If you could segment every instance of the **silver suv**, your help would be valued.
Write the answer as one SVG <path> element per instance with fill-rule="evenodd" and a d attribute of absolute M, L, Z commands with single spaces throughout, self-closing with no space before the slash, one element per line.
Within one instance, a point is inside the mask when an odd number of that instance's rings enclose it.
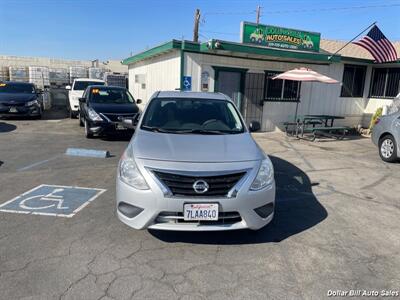
<path fill-rule="evenodd" d="M 258 230 L 273 220 L 275 200 L 275 185 L 273 167 L 269 158 L 258 146 L 247 129 L 240 114 L 231 100 L 226 95 L 215 93 L 177 92 L 156 92 L 148 103 L 137 125 L 135 133 L 119 163 L 116 188 L 117 212 L 119 220 L 136 229 L 157 229 L 166 230 L 201 231 L 231 230 L 248 228 Z M 250 131 L 260 130 L 259 122 L 252 122 L 249 127 Z M 129 122 L 125 120 L 126 126 L 132 126 Z"/>

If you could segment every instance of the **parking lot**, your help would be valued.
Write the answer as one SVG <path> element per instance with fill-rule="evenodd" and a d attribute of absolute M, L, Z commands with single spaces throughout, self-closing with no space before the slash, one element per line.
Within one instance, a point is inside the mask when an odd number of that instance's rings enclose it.
<path fill-rule="evenodd" d="M 329 291 L 339 290 L 400 291 L 400 221 L 400 163 L 390 164 L 382 162 L 375 147 L 369 139 L 356 137 L 342 141 L 323 141 L 315 142 L 299 141 L 279 133 L 256 133 L 255 137 L 260 146 L 270 155 L 274 165 L 277 185 L 277 207 L 274 222 L 258 232 L 244 231 L 215 233 L 136 231 L 121 223 L 115 215 L 115 178 L 118 161 L 130 137 L 86 139 L 78 121 L 67 119 L 62 111 L 49 114 L 42 120 L 0 120 L 0 205 L 40 185 L 92 188 L 99 192 L 69 217 L 0 211 L 0 287 L 2 299 L 200 299 L 264 299 L 268 298 L 319 299 L 327 297 Z M 64 154 L 68 147 L 107 150 L 112 154 L 109 158 L 70 157 Z"/>

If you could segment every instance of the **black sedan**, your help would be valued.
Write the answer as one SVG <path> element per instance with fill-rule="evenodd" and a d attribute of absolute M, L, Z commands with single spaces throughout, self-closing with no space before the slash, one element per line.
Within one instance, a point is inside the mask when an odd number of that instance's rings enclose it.
<path fill-rule="evenodd" d="M 139 98 L 136 102 L 127 89 L 119 87 L 94 85 L 87 87 L 82 98 L 79 99 L 79 121 L 80 125 L 85 127 L 85 134 L 87 138 L 91 138 L 96 134 L 111 134 L 121 130 L 125 130 L 128 129 L 123 126 L 123 120 L 128 119 L 135 120 L 139 115 L 139 109 L 136 103 L 138 104 L 142 101 Z"/>
<path fill-rule="evenodd" d="M 41 94 L 42 92 L 36 89 L 35 85 L 30 83 L 16 82 L 6 81 L 4 82 L 0 81 L 0 117 L 11 116 L 19 116 L 34 117 L 41 118 L 43 109 L 43 102 Z"/>

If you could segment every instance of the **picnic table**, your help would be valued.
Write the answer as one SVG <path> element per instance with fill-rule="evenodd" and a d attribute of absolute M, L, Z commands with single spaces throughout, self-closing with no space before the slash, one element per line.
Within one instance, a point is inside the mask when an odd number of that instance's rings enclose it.
<path fill-rule="evenodd" d="M 340 119 L 344 119 L 346 118 L 342 116 L 328 115 L 305 115 L 303 119 L 304 122 L 309 121 L 317 121 L 319 120 L 325 124 L 325 127 L 333 127 L 334 121 Z M 330 121 L 330 124 L 327 123 Z"/>
<path fill-rule="evenodd" d="M 304 134 L 307 133 L 313 134 L 309 140 L 314 141 L 317 135 L 319 135 L 339 139 L 343 139 L 349 128 L 347 127 L 334 127 L 334 121 L 340 119 L 346 119 L 342 116 L 328 115 L 305 115 L 297 117 L 296 122 L 285 122 L 286 133 L 289 135 L 289 126 L 293 126 L 293 130 L 291 131 L 291 135 L 304 139 Z M 339 135 L 335 134 L 339 132 Z"/>

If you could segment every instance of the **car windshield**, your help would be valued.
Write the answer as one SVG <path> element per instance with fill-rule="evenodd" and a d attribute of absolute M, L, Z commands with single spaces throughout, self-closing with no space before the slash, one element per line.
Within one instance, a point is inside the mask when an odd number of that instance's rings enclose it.
<path fill-rule="evenodd" d="M 25 93 L 30 94 L 35 93 L 35 90 L 33 85 L 29 84 L 25 84 L 1 83 L 0 81 L 0 93 Z"/>
<path fill-rule="evenodd" d="M 88 86 L 93 85 L 104 85 L 104 83 L 103 82 L 89 81 L 75 81 L 74 85 L 73 90 L 85 90 Z"/>
<path fill-rule="evenodd" d="M 118 88 L 101 87 L 97 88 L 91 88 L 90 94 L 91 93 L 89 101 L 93 103 L 114 104 L 125 104 L 134 103 L 134 100 L 127 90 Z"/>
<path fill-rule="evenodd" d="M 158 98 L 154 98 L 149 104 L 142 121 L 141 129 L 150 131 L 181 134 L 232 134 L 244 132 L 244 127 L 236 109 L 231 102 L 223 100 L 206 99 Z"/>

